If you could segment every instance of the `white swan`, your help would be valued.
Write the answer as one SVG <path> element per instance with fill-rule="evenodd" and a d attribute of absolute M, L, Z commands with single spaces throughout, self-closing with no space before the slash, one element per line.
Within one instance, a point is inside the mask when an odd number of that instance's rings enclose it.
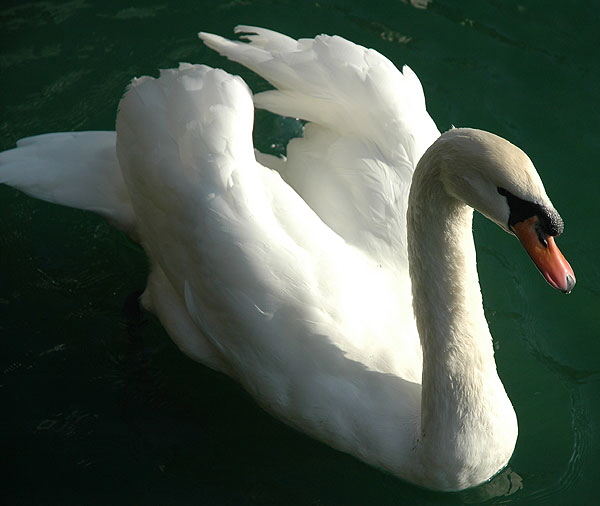
<path fill-rule="evenodd" d="M 420 81 L 407 66 L 400 72 L 385 57 L 335 36 L 296 40 L 261 28 L 239 27 L 235 31 L 251 33 L 246 44 L 203 33 L 199 36 L 212 48 L 264 76 L 276 89 L 253 96 L 241 78 L 208 67 L 185 64 L 156 78 L 135 79 L 120 103 L 116 134 L 109 132 L 50 134 L 20 141 L 17 148 L 0 154 L 0 180 L 40 198 L 98 212 L 141 241 L 151 261 L 151 273 L 142 302 L 157 315 L 178 346 L 191 357 L 238 380 L 264 408 L 287 423 L 339 449 L 420 486 L 441 490 L 459 490 L 485 482 L 508 463 L 517 437 L 516 416 L 496 371 L 491 338 L 483 311 L 471 229 L 473 207 L 520 240 L 553 287 L 569 293 L 576 280 L 553 240 L 563 227 L 529 158 L 518 148 L 493 134 L 471 129 L 452 129 L 441 136 L 427 113 Z M 290 142 L 285 160 L 254 153 L 252 144 L 253 100 L 258 107 L 308 121 L 302 138 Z"/>

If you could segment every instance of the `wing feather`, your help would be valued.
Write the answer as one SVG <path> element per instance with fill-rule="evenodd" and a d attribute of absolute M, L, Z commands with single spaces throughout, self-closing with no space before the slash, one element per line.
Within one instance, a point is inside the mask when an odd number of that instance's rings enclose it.
<path fill-rule="evenodd" d="M 287 160 L 278 166 L 283 177 L 336 233 L 368 254 L 378 262 L 407 267 L 405 212 L 413 170 L 422 154 L 440 134 L 426 110 L 423 89 L 416 75 L 406 66 L 401 72 L 386 58 L 374 50 L 365 48 L 337 36 L 320 35 L 312 39 L 295 40 L 272 31 L 244 25 L 235 28 L 247 42 L 231 41 L 216 35 L 200 33 L 200 38 L 219 53 L 250 68 L 271 83 L 276 88 L 254 95 L 255 106 L 281 115 L 300 118 L 309 122 L 302 138 L 292 140 L 287 149 Z"/>

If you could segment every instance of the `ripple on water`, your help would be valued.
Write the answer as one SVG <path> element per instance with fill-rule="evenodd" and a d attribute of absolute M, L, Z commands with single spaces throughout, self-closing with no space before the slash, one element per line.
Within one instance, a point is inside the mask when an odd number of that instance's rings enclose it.
<path fill-rule="evenodd" d="M 575 490 L 589 465 L 589 459 L 593 437 L 592 422 L 587 398 L 583 387 L 591 382 L 597 381 L 600 376 L 600 371 L 579 369 L 561 362 L 559 358 L 544 349 L 544 342 L 540 337 L 539 326 L 535 313 L 525 304 L 522 312 L 514 316 L 522 330 L 521 333 L 531 354 L 537 362 L 543 365 L 568 390 L 569 402 L 569 435 L 572 442 L 568 459 L 561 460 L 561 468 L 555 471 L 558 476 L 550 486 L 541 487 L 531 491 L 527 496 L 531 501 L 542 504 L 552 497 L 556 497 Z M 549 440 L 548 445 L 552 447 L 553 443 Z M 529 490 L 525 482 L 525 492 Z M 565 434 L 563 441 L 568 439 Z"/>

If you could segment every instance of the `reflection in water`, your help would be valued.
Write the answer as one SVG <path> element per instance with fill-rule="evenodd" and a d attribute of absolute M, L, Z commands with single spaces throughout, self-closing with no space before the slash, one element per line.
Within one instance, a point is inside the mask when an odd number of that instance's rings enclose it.
<path fill-rule="evenodd" d="M 420 9 L 426 9 L 428 5 L 433 1 L 431 0 L 410 0 L 410 4 L 414 7 Z"/>
<path fill-rule="evenodd" d="M 498 474 L 488 482 L 480 486 L 457 493 L 461 503 L 468 504 L 475 504 L 499 497 L 505 497 L 514 494 L 523 488 L 523 481 L 521 476 L 514 471 L 509 466 Z"/>

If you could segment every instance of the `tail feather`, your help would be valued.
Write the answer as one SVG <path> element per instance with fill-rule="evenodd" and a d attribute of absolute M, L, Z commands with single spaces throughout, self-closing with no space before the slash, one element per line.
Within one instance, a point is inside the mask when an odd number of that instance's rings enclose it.
<path fill-rule="evenodd" d="M 16 148 L 0 153 L 0 182 L 16 188 L 32 196 L 46 201 L 80 209 L 89 210 L 101 215 L 118 228 L 134 235 L 135 218 L 129 195 L 124 182 L 117 159 L 115 147 L 116 136 L 115 132 L 100 131 L 96 132 L 73 132 L 45 134 L 19 140 Z"/>

